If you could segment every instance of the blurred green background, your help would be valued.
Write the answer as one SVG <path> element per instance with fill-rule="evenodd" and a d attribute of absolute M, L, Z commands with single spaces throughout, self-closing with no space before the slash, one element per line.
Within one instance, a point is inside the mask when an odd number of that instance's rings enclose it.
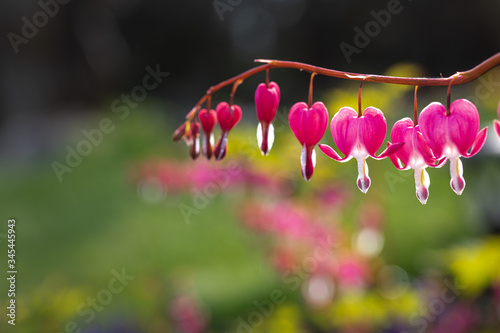
<path fill-rule="evenodd" d="M 0 281 L 1 332 L 345 332 L 498 332 L 500 301 L 500 142 L 491 130 L 500 97 L 500 71 L 493 70 L 477 81 L 452 89 L 452 98 L 469 98 L 479 109 L 483 126 L 490 126 L 489 140 L 479 155 L 463 161 L 467 186 L 462 196 L 455 196 L 449 185 L 449 167 L 429 170 L 431 182 L 429 202 L 424 206 L 416 199 L 412 171 L 397 171 L 389 160 L 368 160 L 372 186 L 365 196 L 356 189 L 356 162 L 336 163 L 319 153 L 313 180 L 307 183 L 300 177 L 300 146 L 286 124 L 289 107 L 307 97 L 308 74 L 293 70 L 273 69 L 270 77 L 280 85 L 282 98 L 276 123 L 276 141 L 269 157 L 261 157 L 255 138 L 254 89 L 264 76 L 251 77 L 239 89 L 235 100 L 243 107 L 243 120 L 230 135 L 228 155 L 223 162 L 190 161 L 185 144 L 172 144 L 170 135 L 209 86 L 253 67 L 253 58 L 277 58 L 301 61 L 342 70 L 405 76 L 444 76 L 473 67 L 499 50 L 498 4 L 486 1 L 401 2 L 404 9 L 348 62 L 338 45 L 342 42 L 354 44 L 355 29 L 374 19 L 371 12 L 387 8 L 388 1 L 241 1 L 219 16 L 213 2 L 109 1 L 73 1 L 64 6 L 15 54 L 7 37 L 0 52 L 2 73 L 0 125 L 0 243 L 2 268 L 7 276 L 7 219 L 16 218 L 17 314 L 15 328 L 6 322 L 8 284 L 5 278 Z M 363 106 L 374 105 L 384 111 L 389 128 L 400 118 L 413 115 L 413 88 L 370 83 L 363 86 Z M 290 267 L 302 267 L 318 244 L 286 233 L 305 226 L 332 236 L 331 266 L 307 270 L 296 289 L 289 283 Z M 314 97 L 326 103 L 331 118 L 341 106 L 357 106 L 357 83 L 317 76 Z M 24 16 L 31 20 L 41 5 L 31 1 L 3 1 L 2 30 L 21 34 Z M 72 169 L 57 176 L 53 162 L 67 164 L 68 147 L 76 150 L 87 138 L 82 132 L 98 129 L 106 118 L 113 126 Z M 126 114 L 112 105 L 127 106 L 122 97 L 142 85 L 148 66 L 170 73 Z M 243 169 L 227 186 L 216 185 L 214 195 L 204 201 L 199 194 L 218 171 L 229 169 L 232 161 Z M 362 257 L 356 244 L 360 230 L 375 229 L 381 252 Z M 419 109 L 436 100 L 445 103 L 446 87 L 419 88 Z M 273 209 L 283 206 L 285 223 L 304 213 L 304 222 L 266 229 L 282 222 Z M 214 102 L 228 99 L 229 89 L 214 95 Z M 283 302 L 273 302 L 276 289 L 282 293 Z M 321 141 L 333 146 L 329 130 Z M 186 219 L 186 207 L 194 208 Z"/>

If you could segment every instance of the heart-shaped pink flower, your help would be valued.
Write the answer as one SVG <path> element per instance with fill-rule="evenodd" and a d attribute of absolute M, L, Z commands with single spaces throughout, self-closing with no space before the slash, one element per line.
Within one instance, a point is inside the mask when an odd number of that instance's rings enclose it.
<path fill-rule="evenodd" d="M 460 99 L 451 103 L 449 115 L 445 108 L 440 102 L 433 102 L 423 109 L 419 117 L 419 122 L 420 128 L 425 140 L 434 153 L 436 157 L 440 159 L 443 157 L 450 160 L 450 169 L 451 179 L 450 184 L 455 193 L 460 195 L 465 187 L 462 164 L 460 157 L 471 157 L 478 153 L 485 143 L 487 136 L 487 127 L 479 131 L 479 115 L 476 107 L 469 101 L 465 99 Z"/>
<path fill-rule="evenodd" d="M 215 160 L 219 160 L 223 159 L 226 154 L 227 150 L 228 133 L 241 119 L 242 115 L 242 111 L 240 107 L 234 104 L 230 106 L 227 102 L 222 102 L 217 105 L 216 110 L 217 116 L 217 120 L 221 129 L 221 134 L 215 146 L 214 151 Z"/>
<path fill-rule="evenodd" d="M 256 90 L 255 95 L 256 112 L 259 123 L 257 130 L 257 138 L 259 146 L 263 155 L 268 155 L 274 141 L 274 128 L 272 124 L 277 111 L 280 99 L 280 90 L 278 85 L 274 82 L 270 82 L 268 86 L 264 83 L 259 84 Z"/>
<path fill-rule="evenodd" d="M 330 127 L 333 139 L 338 148 L 345 156 L 343 159 L 332 147 L 323 144 L 319 145 L 320 149 L 329 157 L 340 162 L 346 162 L 352 158 L 356 158 L 358 163 L 358 175 L 357 184 L 359 189 L 364 193 L 366 193 L 371 183 L 368 173 L 368 166 L 365 159 L 370 156 L 376 159 L 382 159 L 391 155 L 401 148 L 404 143 L 400 142 L 392 144 L 383 152 L 377 156 L 375 154 L 382 144 L 385 138 L 387 128 L 386 121 L 382 111 L 374 107 L 369 107 L 365 109 L 362 116 L 358 116 L 358 113 L 352 107 L 342 107 L 335 115 L 332 119 Z"/>
<path fill-rule="evenodd" d="M 400 148 L 397 152 L 389 156 L 396 168 L 400 170 L 406 170 L 410 168 L 414 169 L 414 174 L 416 189 L 416 196 L 422 204 L 426 204 L 429 194 L 430 179 L 428 174 L 425 170 L 427 166 L 436 167 L 443 165 L 438 163 L 439 161 L 434 155 L 432 151 L 425 141 L 418 125 L 416 127 L 410 118 L 403 118 L 395 123 L 391 132 L 391 140 L 394 142 L 405 142 L 404 146 Z M 392 144 L 388 143 L 389 147 Z"/>
<path fill-rule="evenodd" d="M 207 159 L 210 159 L 212 155 L 212 148 L 214 140 L 214 137 L 212 132 L 217 122 L 217 115 L 216 111 L 212 109 L 211 110 L 203 109 L 199 111 L 198 116 L 200 122 L 204 133 L 202 148 L 203 153 Z"/>
<path fill-rule="evenodd" d="M 309 180 L 312 176 L 316 160 L 314 146 L 317 145 L 322 138 L 326 130 L 328 122 L 328 112 L 326 106 L 321 102 L 315 102 L 310 108 L 305 102 L 299 102 L 292 106 L 289 115 L 289 124 L 294 134 L 303 147 L 301 155 L 301 167 L 303 176 L 305 180 Z"/>

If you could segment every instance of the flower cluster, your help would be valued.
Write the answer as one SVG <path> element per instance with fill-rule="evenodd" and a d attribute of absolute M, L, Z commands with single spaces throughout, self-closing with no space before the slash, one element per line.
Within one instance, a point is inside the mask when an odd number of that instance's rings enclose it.
<path fill-rule="evenodd" d="M 378 160 L 389 158 L 398 170 L 414 169 L 416 196 L 422 204 L 426 204 L 429 194 L 430 179 L 426 167 L 442 167 L 449 159 L 451 180 L 449 185 L 456 194 L 461 195 L 465 187 L 461 157 L 469 158 L 478 153 L 485 143 L 487 136 L 487 128 L 479 129 L 479 114 L 476 107 L 467 99 L 459 99 L 450 104 L 449 97 L 452 84 L 455 77 L 450 81 L 448 92 L 448 102 L 446 107 L 438 102 L 432 102 L 418 114 L 416 104 L 414 119 L 404 118 L 396 122 L 390 132 L 390 139 L 385 150 L 377 154 L 384 142 L 387 134 L 387 122 L 382 111 L 372 106 L 361 110 L 361 85 L 359 96 L 358 111 L 348 106 L 342 107 L 333 117 L 330 122 L 331 135 L 337 148 L 344 156 L 327 144 L 319 144 L 326 132 L 329 116 L 326 106 L 320 101 L 312 102 L 312 81 L 316 73 L 312 72 L 309 90 L 309 101 L 294 103 L 289 112 L 289 126 L 302 148 L 300 159 L 302 175 L 307 182 L 311 179 L 316 163 L 316 145 L 327 156 L 338 162 L 347 162 L 353 158 L 357 160 L 358 177 L 357 186 L 363 193 L 367 192 L 371 184 L 367 160 L 368 156 Z M 208 160 L 213 154 L 216 160 L 222 160 L 226 155 L 229 131 L 241 120 L 242 109 L 232 103 L 232 98 L 237 87 L 242 81 L 235 81 L 231 96 L 231 103 L 221 102 L 214 111 L 209 108 L 211 95 L 208 95 L 207 108 L 199 111 L 195 108 L 190 114 L 196 115 L 197 110 L 203 133 L 202 151 Z M 269 82 L 268 72 L 266 83 L 259 84 L 255 93 L 256 112 L 259 123 L 257 129 L 257 142 L 262 154 L 268 156 L 274 141 L 274 129 L 272 124 L 280 101 L 280 87 L 274 82 Z M 184 139 L 191 147 L 190 153 L 193 159 L 199 156 L 199 146 L 200 126 L 194 117 L 188 116 L 188 120 L 174 133 L 174 140 Z M 215 146 L 212 132 L 217 122 L 222 132 Z M 500 139 L 500 121 L 495 120 L 494 127 Z M 498 111 L 500 119 L 500 104 Z"/>

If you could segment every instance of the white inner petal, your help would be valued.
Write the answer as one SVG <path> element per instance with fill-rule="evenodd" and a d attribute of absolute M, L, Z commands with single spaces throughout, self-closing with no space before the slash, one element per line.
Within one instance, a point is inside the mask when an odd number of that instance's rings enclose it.
<path fill-rule="evenodd" d="M 256 135 L 259 148 L 261 147 L 263 139 L 262 127 L 260 121 L 259 123 L 257 129 Z"/>
<path fill-rule="evenodd" d="M 274 135 L 274 128 L 272 124 L 269 124 L 268 130 L 267 145 L 268 143 L 267 152 L 264 153 L 261 148 L 261 153 L 264 155 L 268 155 L 268 154 L 271 149 L 273 145 L 275 136 Z M 259 122 L 257 129 L 256 135 L 258 143 L 259 148 L 263 147 L 262 146 L 263 138 L 263 132 L 261 123 Z"/>
<path fill-rule="evenodd" d="M 268 136 L 268 152 L 270 151 L 273 145 L 275 137 L 274 132 L 274 127 L 272 123 L 270 125 L 269 123 Z"/>
<path fill-rule="evenodd" d="M 306 160 L 306 146 L 304 145 L 302 150 L 301 153 L 300 159 L 301 163 L 301 167 L 303 174 L 305 174 Z"/>

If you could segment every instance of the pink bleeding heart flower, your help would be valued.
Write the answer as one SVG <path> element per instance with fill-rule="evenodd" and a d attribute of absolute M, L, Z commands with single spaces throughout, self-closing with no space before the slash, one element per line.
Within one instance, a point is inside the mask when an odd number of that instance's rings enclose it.
<path fill-rule="evenodd" d="M 257 130 L 257 138 L 259 146 L 263 155 L 267 155 L 271 149 L 274 141 L 274 128 L 272 123 L 277 111 L 280 99 L 280 90 L 278 85 L 274 82 L 270 82 L 268 86 L 264 83 L 259 84 L 256 90 L 255 95 L 256 112 L 259 123 Z"/>
<path fill-rule="evenodd" d="M 289 115 L 289 124 L 294 134 L 303 147 L 301 155 L 301 162 L 302 174 L 305 180 L 307 181 L 311 178 L 314 171 L 314 167 L 316 162 L 316 157 L 314 149 L 314 146 L 317 145 L 322 138 L 326 130 L 328 121 L 328 112 L 326 106 L 321 102 L 316 102 L 310 108 L 305 102 L 299 102 L 292 106 Z"/>
<path fill-rule="evenodd" d="M 216 145 L 214 149 L 214 155 L 216 160 L 222 160 L 226 154 L 227 150 L 228 133 L 241 119 L 242 115 L 242 111 L 240 107 L 234 104 L 230 106 L 227 102 L 222 102 L 217 105 L 216 110 L 217 116 L 217 120 L 221 129 L 221 134 Z"/>
<path fill-rule="evenodd" d="M 204 134 L 202 146 L 202 151 L 204 155 L 207 159 L 210 159 L 212 155 L 212 149 L 214 142 L 214 136 L 212 132 L 217 122 L 217 115 L 216 111 L 212 109 L 211 110 L 203 109 L 198 112 L 198 117 L 202 127 Z"/>
<path fill-rule="evenodd" d="M 422 204 L 426 204 L 429 194 L 430 179 L 426 169 L 427 166 L 436 167 L 443 165 L 434 155 L 431 149 L 427 144 L 420 130 L 419 125 L 414 125 L 413 121 L 409 118 L 403 118 L 395 123 L 391 132 L 391 140 L 394 142 L 405 142 L 404 146 L 400 148 L 397 152 L 389 156 L 396 168 L 400 170 L 414 169 L 414 174 L 416 189 L 416 195 L 418 199 Z M 388 143 L 389 147 L 392 144 Z"/>
<path fill-rule="evenodd" d="M 500 121 L 498 120 L 494 120 L 494 127 L 498 137 L 500 140 Z M 498 116 L 500 120 L 500 104 L 499 102 L 498 109 Z"/>
<path fill-rule="evenodd" d="M 434 153 L 437 158 L 445 158 L 450 160 L 451 187 L 459 196 L 465 187 L 465 181 L 463 177 L 463 169 L 460 157 L 463 156 L 467 158 L 471 157 L 478 153 L 485 143 L 487 136 L 487 127 L 479 131 L 479 115 L 476 107 L 469 101 L 465 99 L 460 99 L 455 101 L 451 104 L 449 114 L 444 106 L 438 102 L 433 102 L 423 109 L 419 117 L 419 122 L 420 128 L 425 140 Z"/>
<path fill-rule="evenodd" d="M 366 108 L 361 117 L 352 107 L 343 107 L 335 115 L 332 119 L 330 126 L 332 135 L 334 142 L 345 156 L 343 159 L 332 147 L 323 144 L 319 145 L 320 149 L 329 157 L 340 162 L 344 162 L 349 161 L 353 157 L 357 159 L 358 167 L 358 173 L 357 184 L 359 189 L 364 193 L 366 193 L 371 183 L 368 173 L 368 166 L 365 159 L 369 156 L 376 159 L 383 159 L 395 153 L 405 143 L 401 142 L 392 144 L 378 156 L 375 155 L 377 150 L 380 148 L 385 138 L 387 128 L 386 121 L 382 111 L 374 107 L 370 107 Z"/>

